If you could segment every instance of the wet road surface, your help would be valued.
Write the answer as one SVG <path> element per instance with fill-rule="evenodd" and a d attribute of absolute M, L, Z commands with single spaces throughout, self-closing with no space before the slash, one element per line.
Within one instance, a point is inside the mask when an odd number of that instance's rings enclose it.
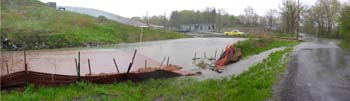
<path fill-rule="evenodd" d="M 274 88 L 274 96 L 276 100 L 287 101 L 350 101 L 350 53 L 336 46 L 335 42 L 325 39 L 318 39 L 311 36 L 305 37 L 306 42 L 296 46 L 294 53 L 293 52 L 294 57 L 291 61 L 286 70 L 286 74 L 283 76 L 281 76 L 281 80 Z"/>

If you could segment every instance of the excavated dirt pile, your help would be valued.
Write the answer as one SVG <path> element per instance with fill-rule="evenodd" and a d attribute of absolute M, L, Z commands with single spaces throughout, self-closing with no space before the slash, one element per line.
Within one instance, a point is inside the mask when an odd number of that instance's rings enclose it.
<path fill-rule="evenodd" d="M 242 49 L 237 46 L 237 44 L 234 44 L 227 46 L 225 51 L 224 51 L 216 62 L 215 65 L 217 68 L 218 69 L 223 69 L 224 66 L 238 61 L 241 59 L 242 55 Z"/>
<path fill-rule="evenodd" d="M 215 56 L 212 58 L 193 58 L 194 61 L 198 59 L 199 60 L 200 60 L 196 66 L 197 66 L 204 69 L 210 69 L 216 71 L 220 73 L 224 68 L 224 66 L 238 61 L 242 58 L 242 49 L 237 46 L 237 44 L 234 44 L 226 46 L 226 49 L 223 51 L 222 52 L 219 58 L 217 60 Z"/>

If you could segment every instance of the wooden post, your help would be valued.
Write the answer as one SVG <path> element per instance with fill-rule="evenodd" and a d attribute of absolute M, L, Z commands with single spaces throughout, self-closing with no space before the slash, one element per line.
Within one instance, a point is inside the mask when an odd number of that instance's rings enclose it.
<path fill-rule="evenodd" d="M 118 73 L 120 73 L 120 72 L 117 65 L 115 58 L 113 58 L 114 64 L 116 68 Z"/>
<path fill-rule="evenodd" d="M 145 60 L 145 68 L 147 68 L 147 60 Z"/>
<path fill-rule="evenodd" d="M 6 65 L 7 74 L 9 74 L 8 64 L 7 60 L 5 65 Z"/>
<path fill-rule="evenodd" d="M 159 67 L 160 69 L 162 65 L 165 60 L 166 57 L 164 57 Z"/>
<path fill-rule="evenodd" d="M 91 70 L 90 59 L 88 57 L 88 61 L 89 73 L 91 76 Z"/>
<path fill-rule="evenodd" d="M 169 66 L 169 58 L 171 57 L 168 57 L 167 60 L 167 66 Z"/>

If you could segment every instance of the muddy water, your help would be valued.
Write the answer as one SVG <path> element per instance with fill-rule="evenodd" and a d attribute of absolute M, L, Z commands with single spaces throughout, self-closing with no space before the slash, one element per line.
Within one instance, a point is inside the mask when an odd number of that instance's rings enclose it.
<path fill-rule="evenodd" d="M 131 71 L 135 71 L 139 68 L 145 68 L 145 60 L 147 60 L 147 67 L 159 67 L 161 62 L 165 56 L 170 57 L 170 63 L 178 65 L 184 67 L 185 70 L 190 70 L 198 68 L 192 63 L 191 57 L 192 59 L 196 51 L 197 53 L 197 57 L 203 57 L 205 51 L 208 57 L 214 56 L 215 50 L 219 50 L 217 56 L 221 50 L 227 45 L 238 42 L 245 39 L 239 38 L 186 38 L 188 39 L 167 40 L 150 42 L 126 44 L 122 44 L 105 46 L 100 48 L 80 48 L 58 49 L 40 50 L 36 50 L 26 51 L 27 55 L 27 62 L 29 70 L 48 73 L 71 75 L 76 75 L 76 69 L 75 60 L 78 56 L 78 51 L 82 52 L 81 53 L 81 74 L 83 75 L 89 73 L 88 64 L 88 59 L 90 59 L 91 70 L 93 74 L 106 73 L 116 73 L 117 71 L 113 62 L 113 58 L 115 58 L 119 68 L 120 72 L 126 72 L 128 66 L 131 61 L 134 50 L 137 49 L 138 53 L 136 56 L 134 64 Z M 0 60 L 1 62 L 1 75 L 7 74 L 7 69 L 10 73 L 13 72 L 24 70 L 24 60 L 23 51 L 13 51 L 9 52 L 2 52 Z M 165 60 L 163 64 L 167 64 Z"/>
<path fill-rule="evenodd" d="M 26 51 L 27 57 L 27 62 L 29 70 L 34 71 L 48 73 L 60 74 L 71 75 L 76 75 L 76 66 L 75 61 L 78 57 L 78 51 L 80 51 L 81 57 L 81 74 L 83 75 L 89 73 L 88 59 L 90 59 L 90 65 L 92 73 L 116 73 L 117 70 L 114 64 L 113 58 L 115 58 L 120 72 L 126 72 L 128 66 L 132 59 L 133 52 L 125 52 L 117 50 L 105 49 L 80 50 L 73 49 L 69 49 L 65 50 L 44 50 L 30 51 Z M 22 51 L 18 51 L 16 52 L 4 52 L 1 59 L 2 60 L 1 69 L 1 73 L 2 75 L 7 73 L 6 66 L 6 62 L 10 72 L 14 72 L 24 70 L 24 56 Z M 135 71 L 139 68 L 144 68 L 144 60 L 148 60 L 147 66 L 160 66 L 160 63 L 141 54 L 136 54 L 135 62 L 131 70 L 131 71 Z"/>
<path fill-rule="evenodd" d="M 125 51 L 130 51 L 135 48 L 139 50 L 140 52 L 141 53 L 154 59 L 160 62 L 162 61 L 164 57 L 170 57 L 170 63 L 178 65 L 184 68 L 184 70 L 189 70 L 198 69 L 198 67 L 194 65 L 192 59 L 196 52 L 196 57 L 203 58 L 205 53 L 207 58 L 208 57 L 214 57 L 215 55 L 215 51 L 217 51 L 217 53 L 216 57 L 218 58 L 221 52 L 227 45 L 235 43 L 239 41 L 245 40 L 245 38 L 186 38 L 188 39 L 183 39 L 164 41 L 148 42 L 140 44 L 138 43 L 132 44 L 122 45 L 121 44 L 119 49 Z"/>

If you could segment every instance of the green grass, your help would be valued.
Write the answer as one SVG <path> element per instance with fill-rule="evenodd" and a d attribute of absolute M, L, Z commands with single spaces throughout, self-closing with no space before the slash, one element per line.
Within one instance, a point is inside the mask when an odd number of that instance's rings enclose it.
<path fill-rule="evenodd" d="M 299 43 L 299 42 L 291 40 L 279 40 L 271 38 L 249 38 L 248 40 L 239 42 L 238 45 L 242 50 L 243 54 L 242 53 L 243 57 L 245 57 L 256 54 L 275 48 L 284 46 L 288 47 L 289 46 L 293 46 Z"/>
<path fill-rule="evenodd" d="M 25 88 L 25 92 L 18 92 L 14 91 L 10 92 L 1 92 L 1 101 L 26 100 L 68 100 L 72 99 L 95 100 L 152 100 L 156 99 L 169 100 L 196 100 L 215 101 L 219 100 L 232 101 L 262 101 L 272 97 L 272 86 L 277 80 L 278 74 L 284 71 L 290 57 L 282 58 L 286 54 L 291 52 L 292 48 L 288 48 L 284 50 L 272 53 L 270 56 L 261 63 L 251 67 L 249 70 L 244 72 L 240 75 L 222 79 L 198 81 L 193 79 L 182 78 L 178 78 L 159 80 L 151 80 L 139 83 L 120 83 L 100 85 L 90 83 L 80 82 L 66 86 L 56 87 L 42 87 L 35 89 L 32 85 Z"/>
<path fill-rule="evenodd" d="M 341 40 L 339 44 L 340 47 L 344 49 L 350 50 L 350 41 L 342 40 Z"/>
<path fill-rule="evenodd" d="M 60 11 L 56 9 L 47 6 L 39 1 L 35 0 L 1 0 L 1 38 L 7 37 L 15 44 L 25 46 L 29 49 L 42 48 L 50 48 L 73 47 L 88 45 L 105 44 L 113 44 L 123 42 L 138 42 L 141 30 L 140 28 L 122 24 L 111 20 L 103 21 L 88 15 L 79 14 L 67 11 Z M 174 32 L 167 32 L 165 33 L 160 30 L 152 29 L 144 29 L 143 41 L 158 40 L 180 38 L 188 37 L 186 35 Z"/>

